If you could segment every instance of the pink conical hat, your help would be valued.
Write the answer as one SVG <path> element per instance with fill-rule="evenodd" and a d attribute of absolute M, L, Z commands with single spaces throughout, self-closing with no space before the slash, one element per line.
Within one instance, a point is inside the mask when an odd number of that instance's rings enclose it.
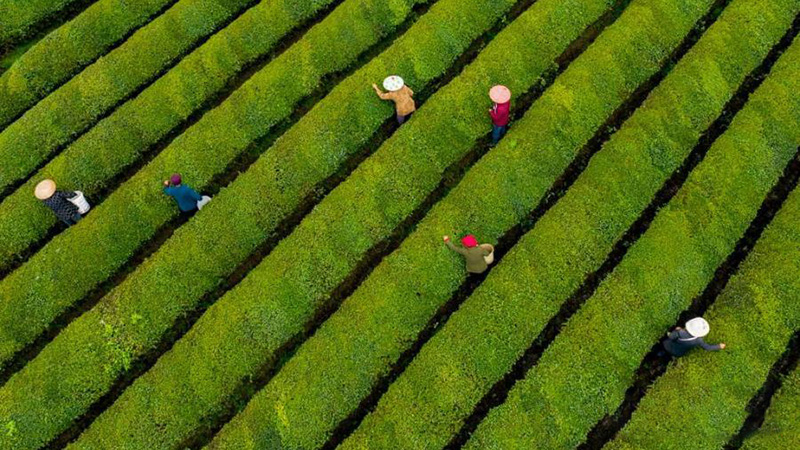
<path fill-rule="evenodd" d="M 489 94 L 491 99 L 497 104 L 501 104 L 508 103 L 511 99 L 512 95 L 510 90 L 505 86 L 501 85 L 497 85 L 492 87 Z"/>

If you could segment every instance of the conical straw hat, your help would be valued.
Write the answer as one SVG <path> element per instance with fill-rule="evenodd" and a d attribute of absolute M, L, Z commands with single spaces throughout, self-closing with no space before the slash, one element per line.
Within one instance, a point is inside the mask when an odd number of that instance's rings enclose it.
<path fill-rule="evenodd" d="M 506 103 L 510 101 L 512 96 L 511 91 L 506 86 L 498 85 L 491 88 L 490 93 L 490 97 L 494 102 L 498 104 L 502 104 Z"/>
<path fill-rule="evenodd" d="M 707 335 L 710 330 L 710 326 L 706 320 L 700 317 L 689 320 L 686 324 L 686 331 L 694 337 L 703 337 Z"/>
<path fill-rule="evenodd" d="M 383 83 L 383 87 L 387 90 L 392 92 L 399 91 L 405 85 L 404 81 L 401 77 L 396 75 L 393 75 L 386 78 Z"/>
<path fill-rule="evenodd" d="M 35 194 L 36 198 L 40 200 L 44 200 L 48 199 L 53 196 L 56 190 L 56 185 L 54 181 L 49 179 L 46 179 L 37 184 L 35 190 Z"/>

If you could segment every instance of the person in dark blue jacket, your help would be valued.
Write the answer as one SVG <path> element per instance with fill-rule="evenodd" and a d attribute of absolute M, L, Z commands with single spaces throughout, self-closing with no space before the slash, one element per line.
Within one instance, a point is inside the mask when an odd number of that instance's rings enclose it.
<path fill-rule="evenodd" d="M 69 226 L 75 225 L 80 221 L 82 217 L 77 206 L 69 200 L 79 195 L 77 192 L 56 190 L 56 183 L 52 180 L 48 179 L 42 181 L 36 185 L 34 194 L 36 198 L 40 200 L 53 211 L 56 216 L 64 223 Z"/>
<path fill-rule="evenodd" d="M 687 321 L 685 329 L 679 327 L 667 334 L 667 338 L 663 344 L 664 348 L 671 354 L 678 357 L 682 356 L 689 352 L 693 347 L 701 347 L 708 351 L 716 351 L 724 349 L 727 345 L 723 343 L 715 345 L 707 344 L 703 339 L 710 331 L 710 327 L 708 323 L 705 319 L 699 317 Z"/>
<path fill-rule="evenodd" d="M 180 210 L 185 213 L 191 212 L 198 209 L 198 204 L 203 198 L 194 190 L 190 187 L 182 184 L 182 180 L 180 174 L 173 174 L 170 179 L 163 182 L 164 186 L 163 190 L 165 194 L 174 198 L 177 203 Z"/>

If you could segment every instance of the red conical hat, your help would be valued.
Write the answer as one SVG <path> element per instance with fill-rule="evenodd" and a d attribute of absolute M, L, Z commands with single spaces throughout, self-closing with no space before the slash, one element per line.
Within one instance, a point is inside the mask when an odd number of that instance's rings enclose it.
<path fill-rule="evenodd" d="M 472 248 L 478 246 L 478 242 L 476 237 L 473 235 L 468 235 L 461 239 L 462 244 L 467 248 Z"/>

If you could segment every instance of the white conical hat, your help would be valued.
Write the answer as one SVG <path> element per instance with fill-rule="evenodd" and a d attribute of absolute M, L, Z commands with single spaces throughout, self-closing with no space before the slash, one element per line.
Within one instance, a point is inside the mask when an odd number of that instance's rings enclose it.
<path fill-rule="evenodd" d="M 53 196 L 56 190 L 56 185 L 54 181 L 49 179 L 46 179 L 37 184 L 35 188 L 35 194 L 36 198 L 40 200 L 44 200 L 48 199 Z"/>
<path fill-rule="evenodd" d="M 694 337 L 704 337 L 709 333 L 710 329 L 710 325 L 704 318 L 699 317 L 689 320 L 686 324 L 686 331 Z"/>
<path fill-rule="evenodd" d="M 393 75 L 386 78 L 383 83 L 383 87 L 388 91 L 394 92 L 395 91 L 399 91 L 405 85 L 404 81 L 401 77 L 396 75 Z"/>

